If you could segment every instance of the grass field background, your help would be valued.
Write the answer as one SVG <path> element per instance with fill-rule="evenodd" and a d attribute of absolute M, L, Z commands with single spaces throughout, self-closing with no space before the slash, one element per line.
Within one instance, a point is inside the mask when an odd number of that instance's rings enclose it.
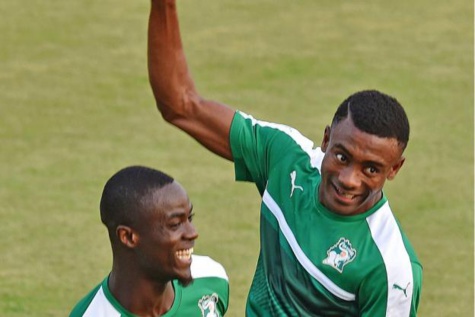
<path fill-rule="evenodd" d="M 169 172 L 185 186 L 194 204 L 200 237 L 195 248 L 196 253 L 207 254 L 225 264 L 231 281 L 231 301 L 228 316 L 243 316 L 245 301 L 258 253 L 258 194 L 252 184 L 235 183 L 232 164 L 208 153 L 186 135 L 164 123 L 155 108 L 148 82 L 146 66 L 146 31 L 149 1 L 111 1 L 8 0 L 0 2 L 0 140 L 1 144 L 0 179 L 0 317 L 49 316 L 66 316 L 73 305 L 110 271 L 111 257 L 107 234 L 99 219 L 98 204 L 104 182 L 118 169 L 133 164 L 147 165 Z M 396 96 L 407 109 L 412 128 L 406 163 L 394 182 L 388 183 L 386 190 L 394 210 L 415 247 L 424 266 L 424 282 L 419 316 L 473 316 L 474 248 L 473 224 L 474 128 L 473 2 L 465 0 L 443 1 L 319 1 L 181 0 L 179 4 L 183 40 L 193 75 L 202 94 L 250 113 L 259 118 L 295 126 L 319 145 L 325 125 L 329 123 L 336 107 L 346 96 L 360 89 L 376 88 Z"/>

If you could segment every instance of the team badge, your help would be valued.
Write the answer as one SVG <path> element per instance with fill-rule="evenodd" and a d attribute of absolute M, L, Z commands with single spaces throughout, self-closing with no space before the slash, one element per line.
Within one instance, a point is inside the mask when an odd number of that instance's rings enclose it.
<path fill-rule="evenodd" d="M 198 302 L 198 306 L 202 312 L 202 316 L 207 317 L 220 317 L 219 313 L 216 308 L 218 302 L 219 296 L 215 293 L 211 294 L 213 295 L 206 295 L 201 298 Z"/>
<path fill-rule="evenodd" d="M 324 259 L 322 263 L 330 266 L 337 270 L 337 271 L 342 274 L 344 266 L 353 261 L 356 256 L 356 250 L 352 246 L 349 240 L 342 237 L 337 243 L 327 250 L 327 258 Z"/>

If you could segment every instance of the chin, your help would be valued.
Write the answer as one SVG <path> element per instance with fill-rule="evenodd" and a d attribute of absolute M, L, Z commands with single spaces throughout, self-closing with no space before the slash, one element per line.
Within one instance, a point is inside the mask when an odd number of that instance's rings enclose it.
<path fill-rule="evenodd" d="M 190 276 L 188 277 L 181 277 L 177 278 L 178 282 L 183 286 L 185 287 L 189 285 L 193 282 L 193 278 Z"/>

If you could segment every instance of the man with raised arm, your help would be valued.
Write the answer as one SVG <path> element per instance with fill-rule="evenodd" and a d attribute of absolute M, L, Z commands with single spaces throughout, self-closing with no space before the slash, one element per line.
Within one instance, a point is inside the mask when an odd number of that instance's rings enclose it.
<path fill-rule="evenodd" d="M 325 127 L 320 147 L 291 127 L 257 120 L 251 116 L 200 96 L 189 73 L 181 41 L 175 0 L 152 0 L 149 23 L 148 52 L 149 77 L 158 108 L 165 120 L 187 133 L 215 154 L 234 162 L 236 180 L 255 182 L 262 197 L 261 212 L 260 252 L 245 311 L 246 316 L 359 316 L 369 317 L 390 316 L 416 316 L 422 285 L 422 267 L 411 245 L 392 212 L 383 190 L 384 181 L 394 179 L 405 160 L 403 153 L 409 138 L 409 123 L 404 110 L 395 98 L 375 90 L 360 91 L 346 98 L 337 109 L 330 125 Z"/>

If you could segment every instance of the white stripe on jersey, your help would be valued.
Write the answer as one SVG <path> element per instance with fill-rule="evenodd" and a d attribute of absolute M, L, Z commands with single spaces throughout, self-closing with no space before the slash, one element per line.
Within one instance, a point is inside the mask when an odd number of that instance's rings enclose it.
<path fill-rule="evenodd" d="M 224 268 L 221 264 L 206 256 L 192 255 L 191 273 L 193 278 L 212 277 L 216 277 L 224 279 L 228 281 L 228 277 Z"/>
<path fill-rule="evenodd" d="M 286 221 L 282 211 L 278 205 L 266 190 L 263 196 L 263 201 L 276 218 L 279 224 L 280 228 L 297 259 L 305 270 L 314 278 L 318 281 L 329 291 L 336 296 L 347 301 L 355 301 L 356 295 L 342 289 L 334 283 L 326 276 L 310 261 L 301 248 Z M 277 129 L 289 135 L 301 148 L 309 157 L 311 166 L 320 170 L 324 154 L 319 147 L 314 149 L 314 143 L 309 139 L 304 136 L 297 130 L 286 125 L 257 120 L 251 116 L 241 112 L 238 113 L 245 118 L 251 120 L 252 124 Z"/>
<path fill-rule="evenodd" d="M 307 257 L 299 245 L 292 231 L 286 221 L 282 211 L 266 189 L 263 196 L 263 201 L 276 218 L 279 224 L 280 229 L 290 246 L 297 259 L 304 269 L 314 278 L 318 281 L 329 291 L 334 295 L 346 301 L 354 301 L 356 297 L 355 295 L 342 289 L 334 283 L 315 266 Z"/>
<path fill-rule="evenodd" d="M 311 166 L 320 170 L 321 165 L 324 154 L 319 147 L 314 149 L 314 142 L 309 139 L 303 135 L 297 130 L 289 126 L 281 124 L 258 120 L 252 116 L 239 111 L 237 111 L 243 118 L 251 120 L 252 125 L 258 125 L 263 127 L 267 127 L 279 130 L 287 134 L 301 147 L 303 151 L 309 155 L 310 161 Z"/>
<path fill-rule="evenodd" d="M 98 290 L 93 299 L 89 305 L 86 311 L 84 312 L 83 317 L 120 317 L 121 315 L 108 300 L 105 295 L 102 286 Z"/>
<path fill-rule="evenodd" d="M 413 279 L 412 268 L 409 256 L 404 245 L 403 239 L 398 226 L 387 201 L 380 210 L 367 218 L 372 236 L 380 252 L 386 267 L 388 287 L 388 297 L 386 317 L 399 316 L 397 317 L 410 316 L 410 312 L 413 290 Z"/>

